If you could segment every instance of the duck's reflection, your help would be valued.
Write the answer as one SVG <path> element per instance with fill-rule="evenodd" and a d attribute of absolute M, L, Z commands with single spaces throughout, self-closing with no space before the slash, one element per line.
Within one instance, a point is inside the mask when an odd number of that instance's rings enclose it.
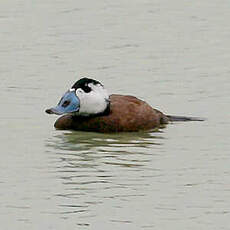
<path fill-rule="evenodd" d="M 128 200 L 135 196 L 143 196 L 143 191 L 138 192 L 139 189 L 149 185 L 145 178 L 153 177 L 160 174 L 158 169 L 152 167 L 151 162 L 155 157 L 159 155 L 159 151 L 163 142 L 161 132 L 145 132 L 131 133 L 109 134 L 104 134 L 81 132 L 61 132 L 55 132 L 54 136 L 47 141 L 47 145 L 52 155 L 51 167 L 55 169 L 56 176 L 61 179 L 64 186 L 64 192 L 58 193 L 59 197 L 65 198 L 65 202 L 60 203 L 60 207 L 68 209 L 61 213 L 66 214 L 70 212 L 78 213 L 86 212 L 88 213 L 91 207 L 101 203 L 105 199 L 124 199 Z M 53 161 L 54 157 L 57 160 Z"/>
<path fill-rule="evenodd" d="M 73 151 L 91 151 L 92 149 L 99 148 L 103 150 L 103 148 L 114 148 L 125 147 L 148 148 L 154 145 L 160 144 L 159 140 L 163 138 L 160 131 L 156 132 L 141 132 L 125 133 L 109 134 L 105 134 L 89 132 L 84 132 L 76 131 L 68 132 L 58 131 L 60 132 L 54 136 L 54 138 L 49 140 L 49 145 L 57 149 Z M 124 149 L 121 151 L 124 152 Z"/>
<path fill-rule="evenodd" d="M 129 167 L 141 165 L 146 159 L 142 156 L 150 154 L 155 154 L 151 151 L 151 147 L 157 148 L 158 145 L 161 145 L 162 141 L 161 142 L 162 137 L 160 132 L 144 132 L 130 133 L 108 134 L 102 134 L 86 132 L 59 132 L 58 134 L 54 135 L 54 137 L 48 141 L 47 145 L 55 150 L 55 153 L 59 154 L 59 157 L 69 163 L 69 168 L 72 164 L 73 167 L 91 167 L 97 164 L 103 162 L 108 164 L 112 163 L 109 159 L 114 158 L 117 160 L 122 160 L 122 162 L 112 162 L 115 164 Z M 100 162 L 96 162 L 100 158 Z M 131 157 L 127 155 L 133 155 Z"/>

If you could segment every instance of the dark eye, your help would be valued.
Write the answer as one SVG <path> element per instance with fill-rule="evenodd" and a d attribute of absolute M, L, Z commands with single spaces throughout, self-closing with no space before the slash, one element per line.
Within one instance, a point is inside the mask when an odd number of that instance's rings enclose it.
<path fill-rule="evenodd" d="M 85 85 L 81 88 L 85 91 L 84 92 L 88 93 L 92 90 L 91 89 L 88 85 Z"/>
<path fill-rule="evenodd" d="M 64 107 L 64 108 L 68 106 L 70 103 L 70 101 L 66 101 L 68 100 L 64 101 L 64 104 L 63 102 L 62 107 Z"/>

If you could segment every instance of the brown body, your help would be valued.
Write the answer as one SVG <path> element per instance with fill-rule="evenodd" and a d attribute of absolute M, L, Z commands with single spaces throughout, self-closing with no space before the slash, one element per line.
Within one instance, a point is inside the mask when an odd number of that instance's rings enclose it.
<path fill-rule="evenodd" d="M 161 112 L 155 109 L 154 109 L 145 102 L 135 97 L 131 96 L 117 95 L 114 94 L 110 96 L 110 114 L 106 115 L 92 117 L 65 115 L 59 118 L 55 123 L 55 128 L 60 129 L 68 129 L 84 131 L 105 132 L 128 132 L 133 131 L 148 130 L 156 128 L 164 124 L 168 124 L 169 118 Z"/>

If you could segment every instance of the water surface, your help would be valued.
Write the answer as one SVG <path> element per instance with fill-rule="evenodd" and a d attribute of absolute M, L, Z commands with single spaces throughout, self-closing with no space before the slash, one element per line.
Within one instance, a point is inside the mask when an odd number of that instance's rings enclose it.
<path fill-rule="evenodd" d="M 142 1 L 76 1 L 72 0 L 46 1 L 7 0 L 0 3 L 0 86 L 1 104 L 0 123 L 1 131 L 0 140 L 1 146 L 0 177 L 0 212 L 1 228 L 5 230 L 20 229 L 168 229 L 228 229 L 230 214 L 229 208 L 230 198 L 229 116 L 230 56 L 229 2 L 215 0 L 203 2 L 197 0 L 189 2 L 179 0 L 173 1 L 146 0 Z M 62 94 L 81 76 L 89 76 L 102 82 L 111 93 L 131 94 L 147 101 L 153 106 L 168 114 L 207 117 L 206 122 L 173 123 L 157 132 L 126 133 L 118 134 L 104 134 L 64 131 L 57 131 L 52 127 L 56 117 L 44 113 L 45 108 L 55 105 Z"/>

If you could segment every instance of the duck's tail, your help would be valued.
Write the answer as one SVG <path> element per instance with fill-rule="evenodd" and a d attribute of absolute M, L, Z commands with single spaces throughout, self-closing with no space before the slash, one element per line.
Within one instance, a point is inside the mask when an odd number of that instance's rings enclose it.
<path fill-rule="evenodd" d="M 189 121 L 203 121 L 206 119 L 198 117 L 193 117 L 179 116 L 170 115 L 166 115 L 169 120 L 170 121 L 174 122 L 175 121 L 180 121 L 178 122 L 182 121 L 180 122 Z"/>

